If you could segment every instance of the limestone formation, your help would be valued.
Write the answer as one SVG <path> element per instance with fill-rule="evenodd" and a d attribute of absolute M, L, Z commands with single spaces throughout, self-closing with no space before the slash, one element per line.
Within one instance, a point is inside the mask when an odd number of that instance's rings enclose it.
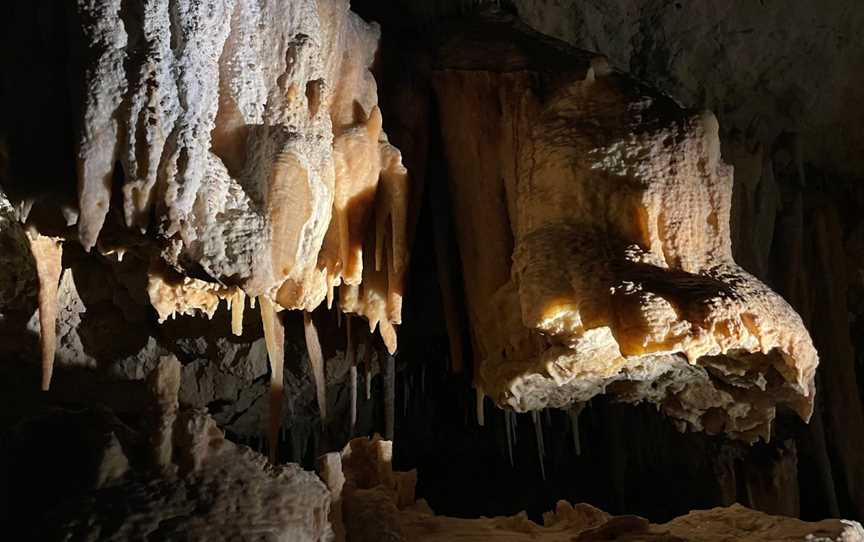
<path fill-rule="evenodd" d="M 341 309 L 368 317 L 372 331 L 377 326 L 392 352 L 396 347 L 394 325 L 400 324 L 403 272 L 407 260 L 406 211 L 409 194 L 408 178 L 398 150 L 386 141 L 375 81 L 369 71 L 377 47 L 379 30 L 349 11 L 347 0 L 289 1 L 222 0 L 210 3 L 152 0 L 127 6 L 116 0 L 81 0 L 79 4 L 88 56 L 78 158 L 79 205 L 78 236 L 86 250 L 96 246 L 110 204 L 115 163 L 120 163 L 122 213 L 126 226 L 146 232 L 161 243 L 161 261 L 181 274 L 178 285 L 166 289 L 160 263 L 151 276 L 151 298 L 161 317 L 200 310 L 211 316 L 219 298 L 237 299 L 243 294 L 268 297 L 278 308 L 312 310 L 326 298 L 332 303 L 335 288 L 342 286 Z"/>
<path fill-rule="evenodd" d="M 637 541 L 687 542 L 776 541 L 800 541 L 851 542 L 864 541 L 864 529 L 859 522 L 833 519 L 810 523 L 793 518 L 768 515 L 736 504 L 729 507 L 695 511 L 663 524 L 653 524 L 639 516 L 613 516 L 585 503 L 573 505 L 559 500 L 554 511 L 543 514 L 543 525 L 530 521 L 524 512 L 514 516 L 470 519 L 435 515 L 426 502 L 415 498 L 416 473 L 392 471 L 392 443 L 376 437 L 372 439 L 353 439 L 341 454 L 334 452 L 322 460 L 322 475 L 333 493 L 334 500 L 341 500 L 341 520 L 351 541 L 400 541 L 425 542 L 459 540 L 480 542 L 490 540 L 562 542 Z"/>
<path fill-rule="evenodd" d="M 332 539 L 328 518 L 331 496 L 318 477 L 294 464 L 273 465 L 262 455 L 228 441 L 205 410 L 178 410 L 179 364 L 175 358 L 165 358 L 148 377 L 149 387 L 157 406 L 149 439 L 115 418 L 104 421 L 102 426 L 81 429 L 108 434 L 103 450 L 95 449 L 89 451 L 99 457 L 94 487 L 88 492 L 50 512 L 43 524 L 35 526 L 33 534 L 39 539 L 86 540 L 176 539 L 199 540 L 290 540 L 315 542 Z M 159 468 L 154 470 L 151 462 L 137 463 L 142 454 L 156 459 Z M 69 468 L 86 468 L 80 464 Z"/>
<path fill-rule="evenodd" d="M 54 358 L 57 345 L 56 328 L 58 296 L 58 289 L 62 267 L 62 243 L 57 239 L 41 235 L 36 232 L 27 232 L 31 251 L 35 264 L 39 287 L 38 292 L 38 298 L 40 333 L 40 343 L 42 359 L 42 376 L 41 387 L 43 391 L 49 389 L 53 370 Z"/>
<path fill-rule="evenodd" d="M 685 428 L 728 434 L 747 440 L 768 439 L 777 404 L 789 406 L 806 420 L 812 411 L 817 354 L 800 318 L 782 298 L 738 266 L 732 258 L 729 224 L 733 171 L 720 157 L 717 120 L 714 115 L 683 110 L 671 100 L 609 68 L 605 59 L 539 36 L 503 16 L 491 16 L 464 29 L 456 27 L 441 47 L 435 78 L 474 346 L 479 365 L 475 384 L 500 405 L 522 411 L 580 403 L 604 392 L 630 402 L 651 401 Z"/>

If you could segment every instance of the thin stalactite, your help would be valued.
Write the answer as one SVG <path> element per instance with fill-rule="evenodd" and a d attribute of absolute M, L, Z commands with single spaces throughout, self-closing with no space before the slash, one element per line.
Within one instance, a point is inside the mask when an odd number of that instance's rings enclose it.
<path fill-rule="evenodd" d="M 272 301 L 267 296 L 262 296 L 259 303 L 266 344 L 271 367 L 270 392 L 270 402 L 268 432 L 269 437 L 269 457 L 272 462 L 276 463 L 278 438 L 282 417 L 282 407 L 284 392 L 283 370 L 284 366 L 284 327 L 280 317 Z"/>
<path fill-rule="evenodd" d="M 316 395 L 322 424 L 327 419 L 326 389 L 326 381 L 324 361 L 318 334 L 309 312 L 304 312 L 304 333 L 307 350 L 309 356 L 313 377 L 315 381 Z"/>
<path fill-rule="evenodd" d="M 385 422 L 385 439 L 393 441 L 395 432 L 395 357 L 387 354 L 383 374 Z"/>
<path fill-rule="evenodd" d="M 540 466 L 541 476 L 544 481 L 546 480 L 545 463 L 544 464 L 545 451 L 543 434 L 543 430 L 538 411 L 531 411 L 532 420 L 533 420 L 536 438 L 539 466 Z"/>

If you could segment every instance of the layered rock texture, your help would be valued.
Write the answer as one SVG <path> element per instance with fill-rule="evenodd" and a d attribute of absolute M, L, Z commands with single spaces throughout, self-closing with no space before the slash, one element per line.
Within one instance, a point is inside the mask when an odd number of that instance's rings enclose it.
<path fill-rule="evenodd" d="M 786 404 L 807 420 L 812 410 L 817 354 L 798 314 L 780 297 L 733 261 L 729 223 L 734 172 L 722 160 L 715 116 L 682 110 L 673 101 L 610 69 L 605 58 L 576 51 L 546 39 L 502 16 L 457 29 L 441 48 L 435 76 L 459 242 L 480 388 L 499 404 L 521 411 L 568 406 L 607 391 L 628 402 L 651 401 L 686 427 L 711 433 L 725 432 L 745 440 L 768 439 L 777 404 Z"/>

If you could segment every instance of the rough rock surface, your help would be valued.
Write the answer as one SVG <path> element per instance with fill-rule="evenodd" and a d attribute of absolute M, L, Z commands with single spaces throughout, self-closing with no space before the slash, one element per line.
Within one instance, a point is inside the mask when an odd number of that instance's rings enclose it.
<path fill-rule="evenodd" d="M 522 411 L 585 401 L 605 391 L 631 402 L 651 401 L 686 427 L 711 433 L 724 432 L 751 442 L 760 436 L 768 440 L 776 404 L 787 404 L 807 420 L 812 410 L 817 354 L 800 318 L 782 298 L 738 266 L 732 257 L 729 223 L 733 170 L 721 161 L 717 122 L 713 115 L 683 111 L 675 103 L 609 68 L 605 60 L 538 36 L 503 17 L 455 30 L 442 47 L 435 76 L 476 354 L 479 358 L 478 386 L 498 403 Z"/>
<path fill-rule="evenodd" d="M 780 516 L 771 516 L 739 505 L 692 512 L 664 524 L 653 524 L 638 516 L 612 516 L 588 504 L 572 505 L 564 501 L 558 502 L 555 511 L 543 515 L 543 526 L 529 520 L 524 513 L 509 517 L 466 519 L 436 515 L 423 500 L 415 501 L 414 490 L 417 476 L 415 472 L 394 472 L 391 465 L 392 443 L 377 438 L 352 440 L 342 453 L 328 454 L 321 472 L 337 500 L 341 499 L 342 519 L 351 541 L 446 541 L 450 540 L 567 541 L 585 542 L 607 540 L 627 541 L 704 542 L 747 541 L 818 541 L 855 542 L 864 540 L 864 529 L 858 522 L 843 520 L 827 520 L 811 523 Z"/>
<path fill-rule="evenodd" d="M 58 506 L 36 530 L 41 539 L 84 540 L 176 539 L 205 540 L 233 540 L 242 539 L 316 541 L 328 539 L 330 531 L 327 520 L 330 498 L 328 491 L 315 474 L 304 471 L 297 465 L 271 465 L 264 456 L 226 440 L 206 410 L 197 409 L 178 411 L 178 390 L 180 386 L 180 365 L 174 357 L 165 357 L 148 377 L 150 395 L 154 403 L 148 431 L 136 431 L 109 417 L 99 429 L 92 427 L 87 431 L 103 430 L 102 447 L 94 446 L 90 451 L 96 458 L 92 490 Z"/>
<path fill-rule="evenodd" d="M 855 141 L 861 140 L 864 123 L 864 108 L 855 105 L 864 77 L 857 68 L 864 56 L 864 44 L 853 37 L 864 22 L 864 15 L 855 2 L 833 2 L 822 5 L 734 0 L 722 3 L 610 0 L 512 0 L 520 18 L 535 29 L 584 49 L 601 52 L 609 57 L 611 64 L 647 81 L 686 104 L 716 110 L 726 130 L 733 126 L 752 133 L 761 141 L 772 141 L 786 131 L 800 134 L 801 160 L 834 170 L 861 175 L 864 163 Z"/>
<path fill-rule="evenodd" d="M 252 296 L 266 295 L 281 308 L 312 310 L 344 283 L 342 310 L 366 316 L 373 331 L 378 325 L 391 352 L 397 347 L 393 325 L 401 322 L 402 277 L 407 259 L 406 223 L 409 186 L 399 151 L 388 143 L 377 104 L 377 87 L 369 71 L 377 46 L 379 29 L 351 13 L 345 0 L 262 2 L 231 0 L 172 4 L 156 0 L 128 6 L 114 0 L 81 0 L 79 7 L 88 57 L 78 157 L 79 208 L 78 237 L 86 251 L 98 244 L 103 252 L 135 250 L 122 241 L 99 240 L 110 204 L 115 161 L 122 165 L 122 215 L 126 226 L 150 233 L 161 242 L 161 260 L 186 277 L 166 277 L 158 265 L 151 273 L 150 297 L 162 320 L 171 314 L 201 311 L 211 316 L 220 298 L 237 299 L 237 286 Z M 166 279 L 183 287 L 165 287 Z"/>

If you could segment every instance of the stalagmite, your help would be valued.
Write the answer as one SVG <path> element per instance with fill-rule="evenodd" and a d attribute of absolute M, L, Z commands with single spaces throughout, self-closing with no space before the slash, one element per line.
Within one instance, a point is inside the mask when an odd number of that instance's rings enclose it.
<path fill-rule="evenodd" d="M 323 355 L 317 331 L 309 313 L 304 311 L 304 334 L 307 351 L 309 357 L 316 390 L 316 396 L 322 423 L 326 421 L 327 415 L 326 392 L 326 378 Z"/>
<path fill-rule="evenodd" d="M 59 240 L 42 235 L 34 231 L 28 231 L 27 235 L 32 255 L 36 265 L 36 269 L 39 286 L 38 299 L 40 334 L 41 362 L 41 388 L 44 392 L 49 389 L 52 377 L 56 345 L 56 327 L 58 286 L 62 269 L 62 245 Z"/>
<path fill-rule="evenodd" d="M 466 303 L 477 368 L 474 378 L 496 404 L 523 412 L 570 405 L 603 393 L 628 402 L 653 401 L 683 429 L 725 434 L 750 442 L 767 437 L 778 405 L 787 405 L 807 420 L 812 410 L 817 353 L 799 315 L 781 298 L 737 265 L 732 257 L 729 221 L 732 193 L 732 169 L 721 160 L 718 121 L 712 114 L 683 110 L 669 98 L 610 68 L 605 59 L 538 35 L 507 15 L 476 17 L 469 28 L 459 25 L 442 38 L 434 79 L 466 295 Z"/>
<path fill-rule="evenodd" d="M 146 378 L 148 389 L 155 404 L 154 425 L 150 435 L 150 440 L 153 462 L 158 468 L 165 469 L 172 464 L 173 444 L 173 428 L 179 408 L 178 396 L 181 378 L 181 365 L 175 356 L 171 355 L 161 357 L 157 367 L 148 374 Z"/>
<path fill-rule="evenodd" d="M 269 440 L 269 455 L 271 462 L 277 462 L 277 450 L 279 430 L 282 422 L 282 411 L 284 384 L 283 368 L 284 364 L 284 328 L 280 317 L 273 303 L 265 295 L 259 300 L 260 310 L 266 345 L 271 367 L 270 396 L 268 434 Z"/>

